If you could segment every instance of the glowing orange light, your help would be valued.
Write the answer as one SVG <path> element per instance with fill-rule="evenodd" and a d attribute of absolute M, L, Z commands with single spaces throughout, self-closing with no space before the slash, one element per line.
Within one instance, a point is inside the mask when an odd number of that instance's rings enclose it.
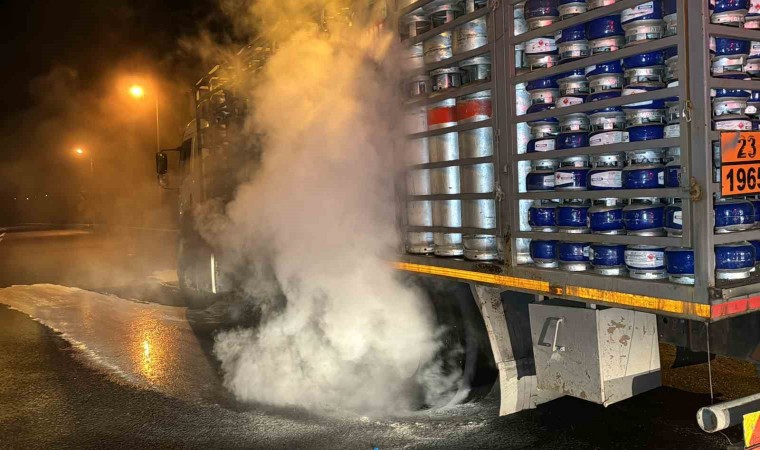
<path fill-rule="evenodd" d="M 134 85 L 130 87 L 129 92 L 130 95 L 135 98 L 142 98 L 145 96 L 145 92 L 143 87 L 138 85 Z"/>
<path fill-rule="evenodd" d="M 85 151 L 81 148 L 77 148 L 74 150 L 77 155 L 84 155 Z"/>

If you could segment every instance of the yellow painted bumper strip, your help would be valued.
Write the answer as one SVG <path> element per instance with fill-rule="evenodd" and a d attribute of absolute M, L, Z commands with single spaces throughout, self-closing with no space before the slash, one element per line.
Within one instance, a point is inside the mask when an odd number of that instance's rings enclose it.
<path fill-rule="evenodd" d="M 495 274 L 491 274 L 448 268 L 400 262 L 395 262 L 396 269 L 422 274 L 448 277 L 464 280 L 528 290 L 540 293 L 560 296 L 564 295 L 582 299 L 666 312 L 676 314 L 690 315 L 709 319 L 711 312 L 710 305 L 640 295 L 575 286 L 567 286 L 563 288 L 551 287 L 548 282 Z"/>
<path fill-rule="evenodd" d="M 507 276 L 495 274 L 491 274 L 447 268 L 399 262 L 395 262 L 395 267 L 400 270 L 423 274 L 441 276 L 454 278 L 471 281 L 517 288 L 546 293 L 550 293 L 550 286 L 548 282 Z"/>
<path fill-rule="evenodd" d="M 625 293 L 621 292 L 574 286 L 568 286 L 564 289 L 566 295 L 589 300 L 624 305 L 639 308 L 644 308 L 678 314 L 691 315 L 706 318 L 710 318 L 710 305 L 694 303 L 648 296 Z"/>

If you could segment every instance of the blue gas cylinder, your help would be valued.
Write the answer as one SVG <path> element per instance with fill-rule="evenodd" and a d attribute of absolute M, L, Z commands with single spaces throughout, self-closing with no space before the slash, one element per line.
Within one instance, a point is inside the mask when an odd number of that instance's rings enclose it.
<path fill-rule="evenodd" d="M 661 236 L 665 234 L 664 227 L 664 215 L 665 205 L 661 203 L 658 198 L 638 198 L 630 200 L 630 204 L 625 207 L 623 211 L 623 220 L 628 234 L 642 236 Z"/>
<path fill-rule="evenodd" d="M 755 221 L 755 212 L 752 202 L 742 199 L 719 199 L 714 204 L 715 224 L 714 233 L 725 233 L 739 231 L 744 231 L 753 228 Z"/>
<path fill-rule="evenodd" d="M 675 201 L 665 207 L 665 222 L 664 226 L 669 236 L 681 236 L 683 229 L 683 215 L 682 206 L 680 201 Z"/>
<path fill-rule="evenodd" d="M 638 245 L 630 245 L 625 252 L 625 261 L 631 278 L 652 280 L 663 279 L 667 277 L 665 266 L 665 248 L 660 246 Z"/>
<path fill-rule="evenodd" d="M 755 268 L 756 256 L 755 248 L 750 242 L 743 241 L 738 243 L 715 245 L 715 251 L 716 279 L 721 280 L 730 280 L 745 279 L 750 277 L 751 271 Z"/>
<path fill-rule="evenodd" d="M 591 245 L 591 264 L 595 273 L 607 276 L 617 276 L 624 275 L 626 271 L 625 258 L 626 245 L 599 243 Z"/>
<path fill-rule="evenodd" d="M 529 218 L 528 222 L 532 231 L 541 232 L 556 232 L 556 203 L 542 200 L 535 200 L 529 209 L 528 214 Z"/>
<path fill-rule="evenodd" d="M 688 248 L 670 247 L 665 250 L 665 259 L 666 271 L 671 282 L 679 284 L 693 285 L 695 281 L 695 264 L 694 251 Z"/>
<path fill-rule="evenodd" d="M 591 20 L 587 24 L 587 38 L 589 42 L 591 54 L 605 53 L 615 51 L 623 47 L 625 43 L 624 32 L 621 26 L 619 15 L 612 15 Z"/>
<path fill-rule="evenodd" d="M 588 201 L 580 200 L 565 200 L 556 207 L 556 222 L 560 231 L 570 233 L 589 233 L 590 229 L 588 223 L 588 211 L 591 205 Z"/>
<path fill-rule="evenodd" d="M 558 31 L 555 35 L 555 40 L 557 44 L 559 53 L 560 61 L 568 61 L 586 57 L 590 55 L 589 44 L 586 38 L 586 29 L 585 24 L 579 24 Z"/>
<path fill-rule="evenodd" d="M 555 268 L 558 266 L 557 257 L 557 240 L 534 240 L 536 239 L 530 241 L 529 248 L 530 255 L 537 267 L 546 268 Z"/>
<path fill-rule="evenodd" d="M 587 271 L 590 267 L 590 243 L 565 242 L 561 241 L 557 245 L 557 249 L 560 269 L 567 271 Z"/>

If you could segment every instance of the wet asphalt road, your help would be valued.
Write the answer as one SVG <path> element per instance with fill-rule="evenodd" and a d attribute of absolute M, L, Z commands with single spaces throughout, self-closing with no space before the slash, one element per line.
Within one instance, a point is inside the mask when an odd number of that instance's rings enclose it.
<path fill-rule="evenodd" d="M 142 388 L 92 363 L 84 354 L 53 331 L 24 314 L 0 305 L 0 448 L 159 448 L 398 448 L 723 448 L 741 438 L 737 429 L 726 434 L 706 435 L 699 430 L 694 419 L 696 409 L 710 402 L 705 365 L 664 371 L 664 387 L 606 408 L 567 397 L 510 417 L 497 417 L 498 405 L 494 399 L 441 411 L 426 412 L 400 417 L 366 418 L 347 413 L 324 415 L 296 409 L 236 403 L 224 389 L 210 347 L 217 324 L 197 312 L 176 311 L 185 315 L 211 370 L 204 380 L 208 394 L 200 398 L 166 390 Z M 70 232 L 11 233 L 0 244 L 0 287 L 23 284 L 48 283 L 115 295 L 114 303 L 126 298 L 181 307 L 184 301 L 176 289 L 151 278 L 156 272 L 173 268 L 173 235 L 156 233 L 80 233 Z M 729 398 L 760 391 L 760 384 L 751 365 L 719 358 L 713 367 L 717 395 Z M 663 348 L 663 366 L 673 359 L 671 349 Z"/>

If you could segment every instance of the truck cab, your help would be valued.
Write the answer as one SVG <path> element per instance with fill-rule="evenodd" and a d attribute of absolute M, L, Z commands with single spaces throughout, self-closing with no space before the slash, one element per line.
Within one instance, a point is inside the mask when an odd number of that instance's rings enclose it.
<path fill-rule="evenodd" d="M 178 209 L 180 229 L 177 248 L 178 278 L 181 289 L 192 298 L 198 299 L 221 293 L 219 267 L 215 253 L 198 232 L 195 221 L 194 211 L 198 203 L 205 198 L 203 175 L 203 149 L 199 144 L 199 132 L 209 127 L 208 121 L 199 121 L 194 119 L 187 125 L 183 134 L 181 145 L 173 149 L 165 149 L 157 154 L 156 161 L 159 184 L 165 189 L 176 190 L 178 194 Z M 169 153 L 176 153 L 179 167 L 176 176 L 170 176 L 169 165 Z"/>

